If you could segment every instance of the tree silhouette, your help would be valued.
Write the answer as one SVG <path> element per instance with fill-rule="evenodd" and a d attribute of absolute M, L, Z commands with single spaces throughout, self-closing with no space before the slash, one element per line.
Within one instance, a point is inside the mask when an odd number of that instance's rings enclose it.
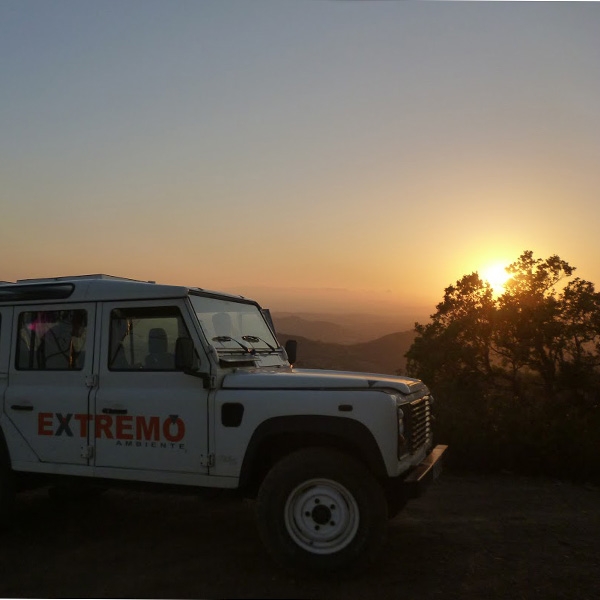
<path fill-rule="evenodd" d="M 526 251 L 506 270 L 512 275 L 503 294 L 495 299 L 489 285 L 475 273 L 463 276 L 456 284 L 445 289 L 443 298 L 428 324 L 416 324 L 417 335 L 406 356 L 408 373 L 423 379 L 432 390 L 437 402 L 436 434 L 439 440 L 450 445 L 449 461 L 455 466 L 488 470 L 506 469 L 563 476 L 576 479 L 600 481 L 600 464 L 596 457 L 600 442 L 600 295 L 591 282 L 576 278 L 570 280 L 575 269 L 555 254 L 544 260 L 533 257 L 532 251 Z"/>
<path fill-rule="evenodd" d="M 532 251 L 524 251 L 517 261 L 506 267 L 511 276 L 502 295 L 495 299 L 489 284 L 481 279 L 477 273 L 463 276 L 456 284 L 445 289 L 443 301 L 438 304 L 429 324 L 415 324 L 417 336 L 407 355 L 407 372 L 427 381 L 433 387 L 460 387 L 479 390 L 509 386 L 516 396 L 522 393 L 524 384 L 542 386 L 548 398 L 566 390 L 590 391 L 598 382 L 598 367 L 600 363 L 600 293 L 596 292 L 593 283 L 577 278 L 571 281 L 561 290 L 557 290 L 558 284 L 571 276 L 576 269 L 556 255 L 543 259 L 535 258 Z"/>

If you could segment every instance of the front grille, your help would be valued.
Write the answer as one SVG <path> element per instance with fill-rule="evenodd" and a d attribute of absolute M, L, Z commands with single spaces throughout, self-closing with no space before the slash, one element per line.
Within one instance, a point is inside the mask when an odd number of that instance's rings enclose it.
<path fill-rule="evenodd" d="M 405 435 L 407 440 L 408 450 L 410 454 L 414 454 L 425 445 L 429 445 L 432 440 L 432 423 L 433 419 L 431 405 L 431 396 L 425 396 L 406 405 L 401 405 L 405 416 Z"/>

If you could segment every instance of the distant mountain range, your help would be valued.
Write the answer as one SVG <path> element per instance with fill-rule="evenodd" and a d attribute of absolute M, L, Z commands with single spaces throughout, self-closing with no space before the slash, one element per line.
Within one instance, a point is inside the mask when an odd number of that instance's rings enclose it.
<path fill-rule="evenodd" d="M 406 362 L 405 354 L 411 346 L 415 336 L 415 331 L 405 331 L 386 335 L 372 341 L 355 344 L 345 344 L 317 341 L 302 336 L 280 332 L 278 336 L 279 340 L 283 345 L 289 339 L 296 339 L 298 343 L 298 357 L 295 366 L 299 368 L 312 368 L 390 374 L 405 374 Z"/>
<path fill-rule="evenodd" d="M 414 325 L 414 320 L 385 315 L 357 314 L 279 313 L 273 312 L 273 318 L 277 332 L 288 333 L 293 333 L 312 340 L 340 344 L 355 344 L 374 340 L 392 332 L 411 330 Z"/>
<path fill-rule="evenodd" d="M 298 340 L 298 356 L 295 366 L 299 368 L 311 368 L 391 374 L 405 374 L 406 362 L 405 354 L 412 344 L 416 334 L 413 330 L 401 330 L 412 326 L 414 322 L 407 321 L 399 322 L 398 318 L 386 315 L 356 314 L 274 313 L 272 316 L 279 340 L 283 345 L 289 339 Z"/>

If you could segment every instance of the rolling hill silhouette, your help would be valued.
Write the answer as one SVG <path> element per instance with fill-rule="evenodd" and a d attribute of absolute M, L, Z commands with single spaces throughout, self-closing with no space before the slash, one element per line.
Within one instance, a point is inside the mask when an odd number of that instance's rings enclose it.
<path fill-rule="evenodd" d="M 350 371 L 357 371 L 387 374 L 405 374 L 406 362 L 405 355 L 414 340 L 415 331 L 405 331 L 386 335 L 371 341 L 354 344 L 348 344 L 332 343 L 312 340 L 302 336 L 284 333 L 278 333 L 279 340 L 283 345 L 289 339 L 296 339 L 298 343 L 298 358 L 294 366 L 298 368 L 313 368 Z"/>
<path fill-rule="evenodd" d="M 299 334 L 311 340 L 341 344 L 356 344 L 373 340 L 380 338 L 392 332 L 400 332 L 412 329 L 417 318 L 413 318 L 410 314 L 402 315 L 391 315 L 352 313 L 337 314 L 315 313 L 292 313 L 271 312 L 278 332 L 284 332 L 290 334 Z"/>

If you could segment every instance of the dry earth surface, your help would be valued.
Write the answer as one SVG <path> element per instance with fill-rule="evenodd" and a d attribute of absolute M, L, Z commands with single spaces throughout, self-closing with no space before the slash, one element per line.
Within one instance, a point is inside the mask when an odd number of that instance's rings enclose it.
<path fill-rule="evenodd" d="M 7 597 L 232 598 L 424 599 L 433 598 L 490 599 L 569 598 L 580 600 L 600 598 L 600 488 L 511 476 L 461 476 L 445 473 L 422 498 L 414 501 L 391 523 L 387 545 L 379 563 L 362 572 L 319 578 L 293 576 L 277 568 L 262 548 L 255 529 L 252 503 L 229 500 L 201 500 L 195 497 L 116 491 L 109 491 L 94 500 L 55 500 L 42 489 L 21 496 L 13 528 L 0 538 L 0 596 Z"/>

